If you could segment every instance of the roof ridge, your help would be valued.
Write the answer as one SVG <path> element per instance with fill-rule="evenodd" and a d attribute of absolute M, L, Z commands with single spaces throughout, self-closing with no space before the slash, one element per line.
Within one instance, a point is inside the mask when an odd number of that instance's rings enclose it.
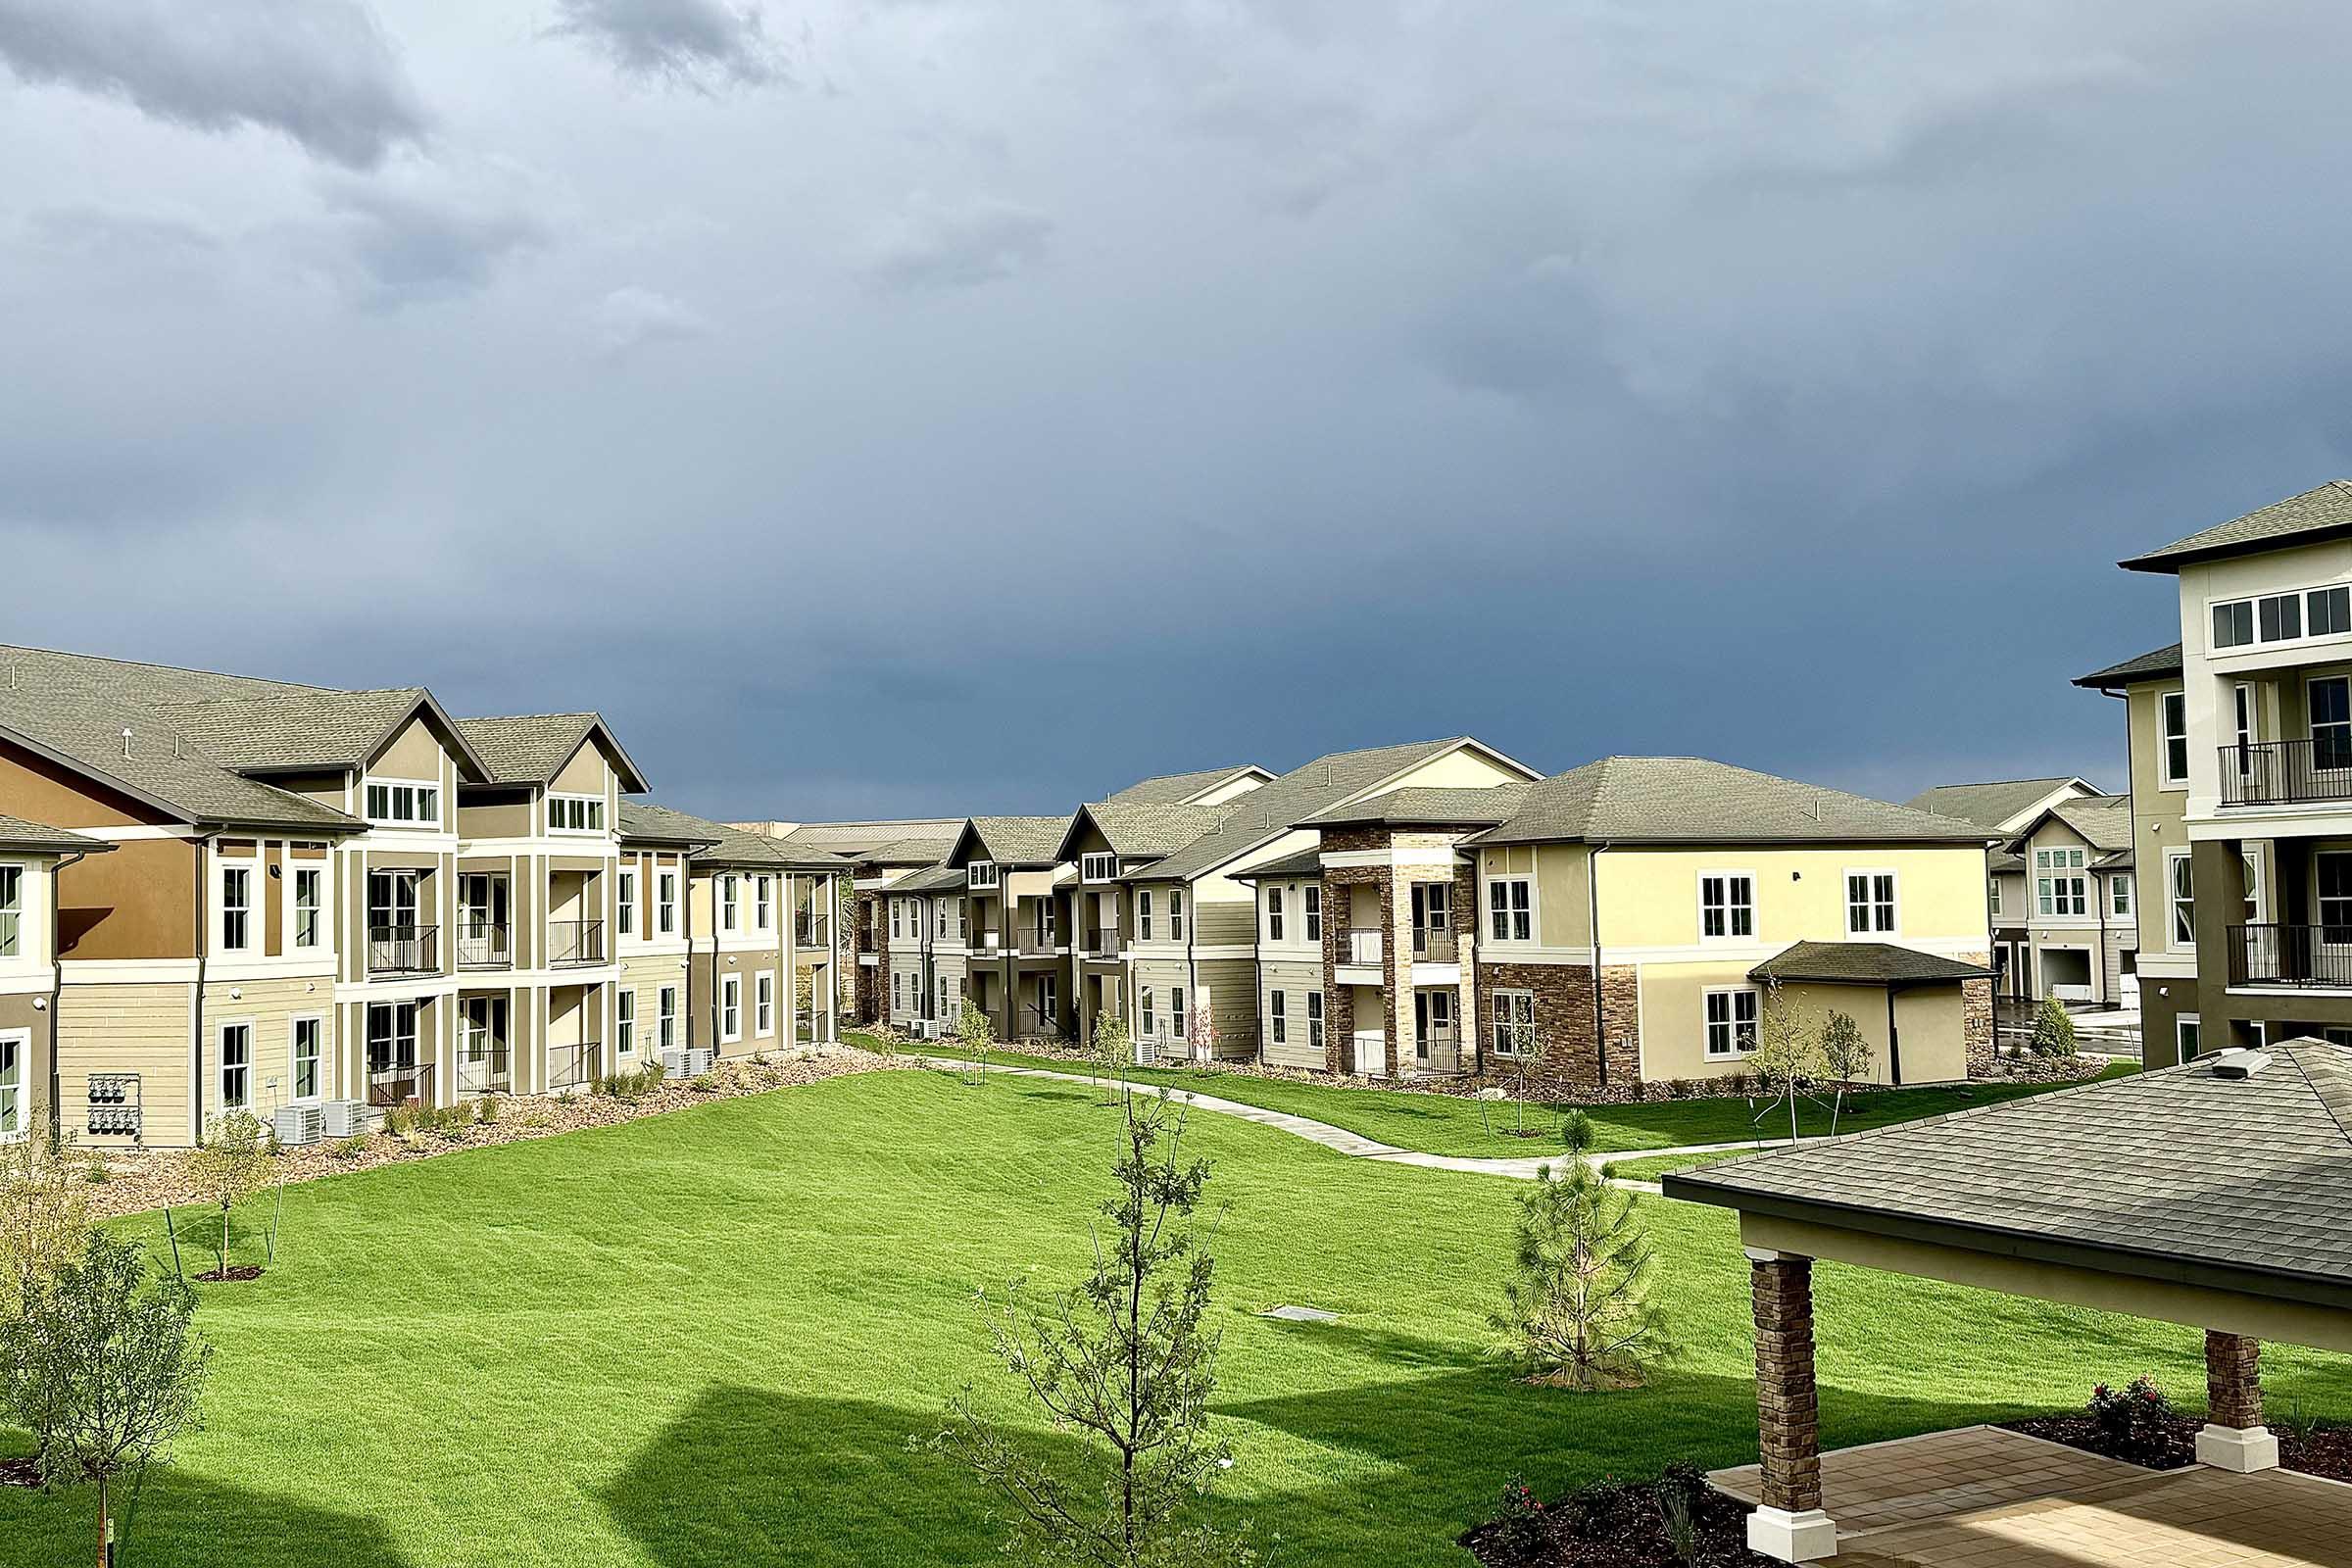
<path fill-rule="evenodd" d="M 27 644 L 0 644 L 0 656 L 19 652 L 131 668 L 171 671 L 175 673 L 203 675 L 212 678 L 244 681 L 315 693 L 346 692 L 350 689 L 280 680 L 274 677 L 254 676 L 191 665 L 171 664 L 155 661 L 130 660 Z"/>

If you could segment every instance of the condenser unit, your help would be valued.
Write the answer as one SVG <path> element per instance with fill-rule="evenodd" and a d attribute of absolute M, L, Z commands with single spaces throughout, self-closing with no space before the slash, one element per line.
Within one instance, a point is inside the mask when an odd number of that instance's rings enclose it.
<path fill-rule="evenodd" d="M 317 1144 L 324 1136 L 325 1118 L 323 1106 L 317 1104 L 294 1104 L 280 1107 L 274 1112 L 272 1122 L 275 1138 L 280 1145 L 290 1147 Z"/>
<path fill-rule="evenodd" d="M 383 1117 L 380 1109 L 356 1101 L 327 1101 L 319 1107 L 322 1114 L 322 1133 L 324 1137 L 341 1138 L 373 1134 L 381 1129 Z"/>

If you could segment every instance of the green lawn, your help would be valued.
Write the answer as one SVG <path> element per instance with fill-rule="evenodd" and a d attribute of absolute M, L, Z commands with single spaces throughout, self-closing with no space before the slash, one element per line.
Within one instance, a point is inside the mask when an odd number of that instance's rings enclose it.
<path fill-rule="evenodd" d="M 1655 1182 L 1667 1172 L 1712 1164 L 1745 1156 L 1747 1150 L 1705 1153 L 1651 1156 L 1636 1156 L 1609 1160 L 1605 1174 L 1614 1179 Z"/>
<path fill-rule="evenodd" d="M 1105 1189 L 1113 1122 L 1083 1088 L 1004 1075 L 973 1091 L 941 1074 L 899 1072 L 834 1080 L 609 1127 L 288 1188 L 280 1262 L 257 1284 L 204 1287 L 203 1326 L 220 1348 L 209 1427 L 150 1488 L 129 1563 L 144 1565 L 634 1565 L 639 1568 L 961 1563 L 990 1560 L 998 1533 L 970 1481 L 944 1460 L 906 1448 L 966 1377 L 999 1392 L 968 1298 L 974 1285 L 1019 1275 L 1058 1284 L 1081 1274 L 1089 1206 Z M 1291 1563 L 1458 1565 L 1450 1540 L 1515 1470 L 1547 1494 L 1609 1473 L 1640 1475 L 1677 1458 L 1717 1466 L 1754 1457 L 1746 1271 L 1727 1213 L 1658 1200 L 1645 1202 L 1661 1252 L 1656 1288 L 1685 1354 L 1646 1391 L 1584 1397 L 1520 1386 L 1485 1358 L 1484 1319 L 1505 1258 L 1515 1183 L 1348 1159 L 1277 1132 L 1198 1112 L 1186 1139 L 1215 1162 L 1217 1322 L 1226 1339 L 1216 1410 L 1237 1447 L 1231 1501 L 1288 1539 Z M 1825 1264 L 1818 1279 L 1824 1434 L 1840 1445 L 2081 1402 L 2092 1381 L 2150 1371 L 2194 1400 L 2203 1364 L 2196 1333 Z M 86 1562 L 86 1497 L 0 1492 L 0 1559 L 13 1565 Z M 2264 1361 L 2272 1396 L 2328 1415 L 2352 1414 L 2352 1365 L 2280 1347 Z M 1250 1314 L 1286 1301 L 1343 1312 L 1337 1326 L 1277 1325 Z"/>
<path fill-rule="evenodd" d="M 1135 1082 L 1168 1085 L 1324 1121 L 1399 1148 L 1450 1156 L 1506 1157 L 1549 1152 L 1557 1147 L 1558 1110 L 1532 1106 L 1520 1121 L 1535 1137 L 1512 1137 L 1513 1107 L 1454 1095 L 1259 1078 L 1246 1073 L 1134 1067 L 1129 1074 Z M 1787 1136 L 1787 1112 L 1758 1119 L 1758 1108 L 1737 1098 L 1588 1106 L 1601 1152 L 1626 1152 Z M 1839 1131 L 1855 1131 L 2041 1093 L 2060 1086 L 1969 1084 L 1875 1092 L 1849 1100 L 1838 1123 Z M 990 1059 L 1015 1065 L 1085 1071 L 1067 1060 L 1000 1050 Z M 1830 1112 L 1807 1102 L 1798 1122 L 1805 1137 L 1829 1132 Z M 953 1057 L 954 1046 L 925 1047 L 927 1054 Z M 2104 1076 L 2137 1071 L 2135 1064 L 2117 1063 Z"/>

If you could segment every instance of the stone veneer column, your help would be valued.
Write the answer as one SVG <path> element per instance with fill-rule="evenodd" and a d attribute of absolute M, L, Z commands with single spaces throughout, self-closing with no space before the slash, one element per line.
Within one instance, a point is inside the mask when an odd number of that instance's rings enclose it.
<path fill-rule="evenodd" d="M 2209 1329 L 2205 1336 L 2208 1394 L 2208 1423 L 2196 1436 L 2195 1449 L 2198 1462 L 2240 1473 L 2278 1467 L 2278 1442 L 2263 1425 L 2259 1371 L 2259 1340 Z"/>
<path fill-rule="evenodd" d="M 1745 1250 L 1751 1265 L 1761 1479 L 1759 1508 L 1749 1517 L 1746 1540 L 1751 1549 L 1784 1562 L 1804 1562 L 1836 1555 L 1838 1539 L 1836 1524 L 1822 1509 L 1810 1257 L 1752 1248 Z"/>

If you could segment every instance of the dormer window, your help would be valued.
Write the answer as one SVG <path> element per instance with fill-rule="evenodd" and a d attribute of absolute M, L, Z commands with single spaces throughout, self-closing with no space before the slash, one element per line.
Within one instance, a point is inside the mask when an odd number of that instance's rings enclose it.
<path fill-rule="evenodd" d="M 967 866 L 967 887 L 974 890 L 994 890 L 1000 886 L 1000 868 L 994 861 L 976 861 Z"/>
<path fill-rule="evenodd" d="M 440 823 L 440 790 L 438 784 L 416 781 L 368 779 L 364 786 L 365 816 L 371 824 L 402 827 L 438 827 Z"/>
<path fill-rule="evenodd" d="M 1114 853 L 1090 853 L 1081 857 L 1081 880 L 1088 882 L 1110 882 L 1116 877 L 1117 858 Z"/>
<path fill-rule="evenodd" d="M 548 800 L 549 830 L 553 833 L 601 833 L 604 829 L 604 799 L 600 796 L 551 795 Z"/>

